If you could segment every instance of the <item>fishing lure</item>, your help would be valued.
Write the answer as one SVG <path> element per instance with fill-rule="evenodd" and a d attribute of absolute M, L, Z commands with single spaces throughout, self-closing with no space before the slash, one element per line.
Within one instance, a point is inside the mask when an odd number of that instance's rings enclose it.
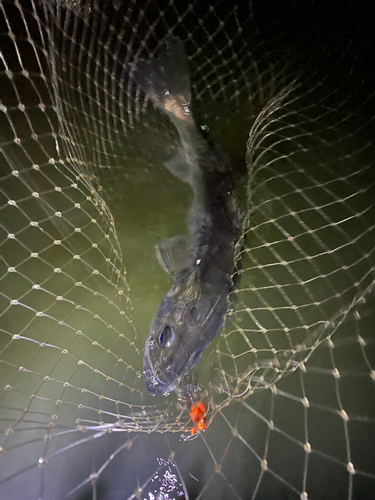
<path fill-rule="evenodd" d="M 206 416 L 207 412 L 205 404 L 202 402 L 194 403 L 191 408 L 190 413 L 190 417 L 194 425 L 191 429 L 191 435 L 194 435 L 197 431 L 201 431 L 205 430 L 207 426 L 206 423 Z"/>

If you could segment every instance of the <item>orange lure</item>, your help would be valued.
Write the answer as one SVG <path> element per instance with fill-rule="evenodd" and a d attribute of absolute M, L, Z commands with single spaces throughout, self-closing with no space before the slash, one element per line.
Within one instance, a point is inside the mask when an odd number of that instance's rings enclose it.
<path fill-rule="evenodd" d="M 191 408 L 190 413 L 190 417 L 194 425 L 194 426 L 191 430 L 191 435 L 195 434 L 197 430 L 202 431 L 206 429 L 206 413 L 207 411 L 204 403 L 202 402 L 198 402 L 200 403 L 194 403 Z"/>

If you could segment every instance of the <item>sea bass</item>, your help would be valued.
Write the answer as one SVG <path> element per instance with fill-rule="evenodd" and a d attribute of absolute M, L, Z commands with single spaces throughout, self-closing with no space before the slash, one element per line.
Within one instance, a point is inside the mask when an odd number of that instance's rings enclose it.
<path fill-rule="evenodd" d="M 150 333 L 145 345 L 144 362 L 144 376 L 148 391 L 154 395 L 168 393 L 172 390 L 179 390 L 184 375 L 197 364 L 203 352 L 223 325 L 228 306 L 228 296 L 238 281 L 238 270 L 239 262 L 235 262 L 235 248 L 239 235 L 239 215 L 234 207 L 232 171 L 228 155 L 218 147 L 211 146 L 197 126 L 190 110 L 190 82 L 188 60 L 181 41 L 173 39 L 168 42 L 164 51 L 155 59 L 138 61 L 132 68 L 134 80 L 147 97 L 171 119 L 179 134 L 180 144 L 177 155 L 166 163 L 166 167 L 178 178 L 190 184 L 194 197 L 187 223 L 189 234 L 161 241 L 157 246 L 158 259 L 163 268 L 174 277 L 174 282 L 161 303 L 151 326 Z"/>

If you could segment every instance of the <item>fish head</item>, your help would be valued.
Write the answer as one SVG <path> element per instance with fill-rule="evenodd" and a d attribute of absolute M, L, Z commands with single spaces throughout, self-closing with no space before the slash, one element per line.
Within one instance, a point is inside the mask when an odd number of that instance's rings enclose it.
<path fill-rule="evenodd" d="M 226 294 L 222 292 L 218 294 L 208 292 L 205 288 L 200 286 L 198 273 L 193 272 L 182 279 L 176 280 L 164 298 L 152 323 L 149 336 L 145 346 L 144 363 L 144 376 L 147 389 L 153 395 L 166 394 L 178 387 L 179 382 L 185 373 L 197 363 L 205 349 L 223 323 L 223 318 L 226 311 Z"/>

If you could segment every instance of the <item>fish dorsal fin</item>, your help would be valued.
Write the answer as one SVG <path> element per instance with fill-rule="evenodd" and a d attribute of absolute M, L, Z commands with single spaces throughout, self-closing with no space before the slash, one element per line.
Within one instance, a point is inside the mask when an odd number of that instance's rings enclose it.
<path fill-rule="evenodd" d="M 184 236 L 176 236 L 171 238 L 160 240 L 156 246 L 156 252 L 158 260 L 161 266 L 165 271 L 173 276 L 175 276 L 183 270 L 185 269 L 188 263 L 190 245 L 188 237 Z"/>

